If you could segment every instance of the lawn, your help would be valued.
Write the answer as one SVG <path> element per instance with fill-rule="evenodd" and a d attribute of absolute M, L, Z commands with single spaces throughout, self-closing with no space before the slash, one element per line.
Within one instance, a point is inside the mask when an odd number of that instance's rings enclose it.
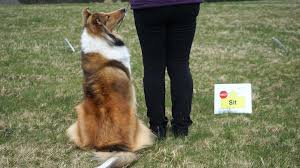
<path fill-rule="evenodd" d="M 179 167 L 183 168 L 216 167 L 300 167 L 300 49 L 300 0 L 267 0 L 259 1 L 208 3 L 202 4 L 197 25 L 197 30 L 192 50 L 190 63 L 194 81 L 194 94 L 192 116 L 194 123 L 187 138 L 177 139 L 170 133 L 165 141 L 156 142 L 154 146 L 139 153 L 141 158 L 131 167 Z M 77 119 L 73 107 L 82 100 L 82 74 L 80 66 L 80 56 L 81 10 L 85 7 L 90 7 L 94 11 L 110 11 L 128 5 L 125 3 L 106 3 L 102 4 L 80 4 L 0 6 L 0 128 L 0 167 L 94 167 L 99 163 L 91 160 L 91 152 L 79 150 L 68 141 L 64 131 Z M 215 83 L 251 83 L 253 90 L 253 115 L 213 115 L 213 87 Z M 131 51 L 132 59 L 132 70 L 137 94 L 138 114 L 147 123 L 145 102 L 143 96 L 142 80 L 143 70 L 141 52 L 131 11 L 119 30 Z M 64 43 L 66 37 L 75 46 L 76 52 L 71 52 Z M 167 92 L 166 109 L 169 117 L 171 112 L 170 94 Z M 285 47 L 273 41 L 272 37 L 277 38 Z"/>

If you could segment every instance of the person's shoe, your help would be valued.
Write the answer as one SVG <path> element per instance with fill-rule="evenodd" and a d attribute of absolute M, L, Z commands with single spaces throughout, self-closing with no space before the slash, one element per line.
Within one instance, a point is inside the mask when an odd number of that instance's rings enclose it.
<path fill-rule="evenodd" d="M 180 137 L 186 137 L 188 134 L 188 128 L 178 128 L 173 126 L 172 129 L 173 135 L 174 133 L 175 138 Z"/>
<path fill-rule="evenodd" d="M 150 127 L 150 128 L 152 131 L 157 137 L 157 138 L 161 140 L 162 139 L 166 138 L 166 127 L 164 126 L 153 126 L 155 127 Z"/>

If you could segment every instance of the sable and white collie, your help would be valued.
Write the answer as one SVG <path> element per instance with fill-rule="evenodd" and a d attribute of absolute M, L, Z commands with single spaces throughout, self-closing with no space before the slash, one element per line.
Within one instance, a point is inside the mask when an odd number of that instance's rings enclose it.
<path fill-rule="evenodd" d="M 131 80 L 130 63 L 130 55 L 127 48 L 119 37 L 111 32 L 125 16 L 126 10 L 122 9 L 109 13 L 91 13 L 88 8 L 83 10 L 83 18 L 84 26 L 81 38 L 81 48 L 82 52 L 81 59 L 81 64 L 84 76 L 83 88 L 84 92 L 84 100 L 75 108 L 78 116 L 77 120 L 67 131 L 68 136 L 76 145 L 82 149 L 96 149 L 95 156 L 104 160 L 116 156 L 118 158 L 112 167 L 121 167 L 129 165 L 133 161 L 137 159 L 137 155 L 134 152 L 140 149 L 153 145 L 154 136 L 151 132 L 136 115 L 136 105 L 134 88 Z"/>

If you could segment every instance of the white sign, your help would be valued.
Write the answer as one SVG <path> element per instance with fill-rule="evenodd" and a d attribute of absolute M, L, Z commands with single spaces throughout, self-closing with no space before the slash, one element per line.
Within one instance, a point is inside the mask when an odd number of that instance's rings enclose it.
<path fill-rule="evenodd" d="M 244 84 L 215 84 L 214 93 L 214 114 L 231 113 L 252 113 L 252 99 L 251 88 L 251 84 L 246 83 Z"/>

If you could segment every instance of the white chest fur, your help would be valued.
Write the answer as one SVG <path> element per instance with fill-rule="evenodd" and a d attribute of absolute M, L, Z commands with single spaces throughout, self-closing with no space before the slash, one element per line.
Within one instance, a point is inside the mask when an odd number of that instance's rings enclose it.
<path fill-rule="evenodd" d="M 84 29 L 82 34 L 81 37 L 81 48 L 82 52 L 87 53 L 93 52 L 95 53 L 99 53 L 108 59 L 120 61 L 122 63 L 131 71 L 130 62 L 130 54 L 127 47 L 125 46 L 113 46 L 109 45 L 105 39 L 102 39 L 97 37 L 93 37 L 87 33 L 86 29 Z"/>

